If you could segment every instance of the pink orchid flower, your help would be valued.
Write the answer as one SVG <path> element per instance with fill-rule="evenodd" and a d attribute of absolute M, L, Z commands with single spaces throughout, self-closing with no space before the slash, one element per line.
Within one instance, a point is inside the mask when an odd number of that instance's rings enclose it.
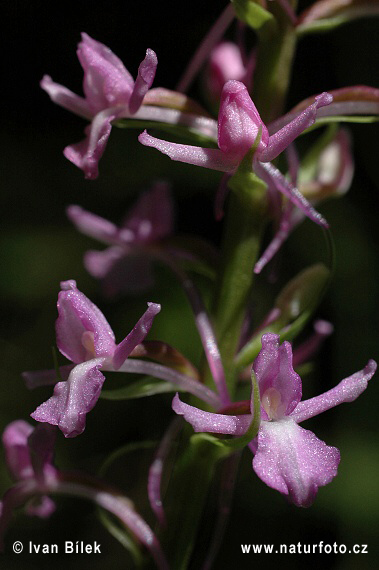
<path fill-rule="evenodd" d="M 57 304 L 59 317 L 56 322 L 56 331 L 57 345 L 61 353 L 75 364 L 64 368 L 65 380 L 55 385 L 53 396 L 39 406 L 30 416 L 37 421 L 57 425 L 66 437 L 75 437 L 85 430 L 86 415 L 96 404 L 105 378 L 100 370 L 117 371 L 136 346 L 142 342 L 151 328 L 154 318 L 160 312 L 160 305 L 151 302 L 146 311 L 129 334 L 117 346 L 113 331 L 102 313 L 86 296 L 77 289 L 75 280 L 62 282 Z M 38 373 L 31 373 L 31 382 L 38 381 Z"/>
<path fill-rule="evenodd" d="M 83 141 L 66 147 L 64 151 L 65 157 L 85 172 L 85 178 L 92 179 L 98 177 L 98 163 L 105 149 L 112 127 L 111 122 L 119 117 L 132 116 L 138 111 L 147 92 L 153 83 L 157 66 L 157 56 L 153 50 L 148 49 L 144 59 L 139 67 L 137 77 L 135 81 L 120 59 L 106 46 L 83 33 L 82 40 L 79 44 L 77 53 L 84 72 L 83 89 L 85 97 L 81 97 L 73 93 L 65 87 L 54 82 L 49 75 L 45 75 L 41 82 L 41 86 L 49 95 L 53 101 L 72 112 L 90 120 L 91 124 L 85 130 L 86 137 Z"/>
<path fill-rule="evenodd" d="M 170 142 L 153 137 L 145 131 L 139 136 L 139 141 L 146 146 L 153 147 L 167 155 L 173 160 L 187 163 L 232 174 L 236 172 L 241 162 L 254 145 L 256 145 L 253 161 L 252 168 L 259 177 L 285 195 L 311 219 L 320 225 L 327 226 L 326 222 L 305 198 L 297 188 L 291 184 L 271 162 L 275 158 L 291 144 L 295 138 L 314 123 L 319 108 L 330 104 L 334 98 L 328 93 L 323 93 L 315 98 L 314 102 L 282 128 L 270 135 L 266 126 L 263 122 L 244 84 L 236 80 L 230 80 L 224 86 L 222 93 L 218 121 L 218 149 L 206 148 Z"/>
<path fill-rule="evenodd" d="M 172 234 L 174 223 L 173 204 L 168 185 L 163 182 L 158 182 L 149 190 L 143 193 L 128 214 L 120 228 L 111 222 L 76 205 L 72 205 L 66 210 L 69 218 L 81 232 L 110 246 L 102 251 L 89 250 L 85 255 L 84 264 L 89 273 L 94 277 L 102 281 L 105 294 L 110 297 L 120 293 L 140 291 L 148 289 L 154 282 L 149 247 L 155 245 Z"/>
<path fill-rule="evenodd" d="M 377 367 L 374 361 L 370 360 L 364 369 L 343 380 L 335 387 L 321 395 L 301 402 L 302 384 L 299 376 L 293 369 L 291 344 L 286 341 L 279 346 L 279 335 L 269 333 L 262 336 L 262 349 L 255 361 L 253 367 L 260 393 L 261 407 L 261 423 L 257 437 L 248 445 L 254 454 L 253 468 L 257 475 L 269 486 L 284 494 L 296 505 L 306 507 L 312 503 L 316 496 L 319 487 L 327 484 L 336 476 L 340 457 L 338 449 L 328 446 L 311 432 L 302 428 L 298 424 L 344 402 L 352 402 L 365 390 Z M 173 401 L 173 408 L 176 413 L 183 416 L 193 427 L 196 432 L 207 432 L 239 436 L 244 434 L 250 425 L 252 418 L 251 414 L 233 415 L 207 412 L 184 403 L 177 394 Z"/>

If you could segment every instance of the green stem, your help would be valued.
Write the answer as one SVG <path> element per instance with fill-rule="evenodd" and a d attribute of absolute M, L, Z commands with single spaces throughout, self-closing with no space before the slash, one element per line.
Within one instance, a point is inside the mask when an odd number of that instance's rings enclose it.
<path fill-rule="evenodd" d="M 226 223 L 226 228 L 224 236 L 222 273 L 216 302 L 215 315 L 215 327 L 225 371 L 227 383 L 231 397 L 233 397 L 235 376 L 234 357 L 238 348 L 243 321 L 253 281 L 253 268 L 259 252 L 262 232 L 266 219 L 265 212 L 266 208 L 265 187 L 253 174 L 249 180 L 249 187 L 247 192 L 247 185 L 234 186 L 234 190 L 231 194 Z"/>
<path fill-rule="evenodd" d="M 261 29 L 258 39 L 258 45 L 257 64 L 254 75 L 253 100 L 259 111 L 262 119 L 265 123 L 269 123 L 280 115 L 283 111 L 289 84 L 297 39 L 295 29 L 293 25 L 280 7 L 273 2 L 270 7 L 270 11 L 274 13 L 278 26 L 266 26 Z"/>
<path fill-rule="evenodd" d="M 206 434 L 196 434 L 190 438 L 173 474 L 170 484 L 171 507 L 167 511 L 169 523 L 169 537 L 164 549 L 169 558 L 170 568 L 177 570 L 187 570 L 201 521 L 205 502 L 207 498 L 209 489 L 213 479 L 217 462 L 221 459 L 227 457 L 232 451 L 227 449 L 213 437 Z"/>

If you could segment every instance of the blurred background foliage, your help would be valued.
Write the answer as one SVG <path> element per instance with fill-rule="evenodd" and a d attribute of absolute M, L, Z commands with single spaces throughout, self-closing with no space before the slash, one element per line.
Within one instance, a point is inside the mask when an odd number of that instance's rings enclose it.
<path fill-rule="evenodd" d="M 111 47 L 134 76 L 148 46 L 156 51 L 159 61 L 155 84 L 173 89 L 192 53 L 226 2 L 219 0 L 181 2 L 67 1 L 58 5 L 41 0 L 18 0 L 6 3 L 3 24 L 3 72 L 1 138 L 2 170 L 0 254 L 0 359 L 2 371 L 0 389 L 0 429 L 16 418 L 26 418 L 52 391 L 48 388 L 28 393 L 20 377 L 22 371 L 53 367 L 51 348 L 55 342 L 56 301 L 60 280 L 75 278 L 80 289 L 102 308 L 120 340 L 131 328 L 149 300 L 162 303 L 162 312 L 155 322 L 151 337 L 168 341 L 196 361 L 200 358 L 200 345 L 184 295 L 168 273 L 158 267 L 156 287 L 147 293 L 114 301 L 103 299 L 99 285 L 86 273 L 81 262 L 85 250 L 102 246 L 76 232 L 67 220 L 64 209 L 70 204 L 78 204 L 118 223 L 135 197 L 157 177 L 171 181 L 177 206 L 177 228 L 180 233 L 197 233 L 218 245 L 222 229 L 212 216 L 213 198 L 220 174 L 176 163 L 136 142 L 138 131 L 114 129 L 100 167 L 100 179 L 90 182 L 62 156 L 63 147 L 81 139 L 84 121 L 51 103 L 38 84 L 43 74 L 81 94 L 82 71 L 74 53 L 82 31 Z M 215 567 L 270 568 L 280 563 L 283 568 L 336 568 L 346 570 L 357 567 L 373 569 L 379 560 L 377 537 L 379 501 L 378 380 L 375 376 L 366 393 L 355 403 L 337 408 L 307 423 L 321 439 L 340 448 L 342 459 L 337 479 L 321 490 L 312 509 L 301 510 L 288 505 L 281 495 L 267 488 L 252 472 L 249 453 L 244 455 L 237 485 L 231 520 Z M 369 358 L 379 359 L 378 312 L 378 212 L 378 154 L 379 124 L 348 126 L 353 135 L 356 171 L 352 188 L 344 199 L 327 203 L 321 210 L 331 224 L 337 252 L 336 276 L 316 316 L 331 320 L 336 329 L 304 383 L 305 397 L 320 393 L 365 365 Z M 82 568 L 133 568 L 121 546 L 102 528 L 91 505 L 75 501 L 58 499 L 58 510 L 49 521 L 34 520 L 20 514 L 8 531 L 3 568 L 49 568 Z M 321 91 L 361 83 L 379 87 L 379 52 L 377 48 L 379 18 L 350 23 L 329 35 L 318 35 L 300 40 L 288 105 Z M 60 467 L 82 469 L 95 474 L 107 454 L 132 440 L 158 440 L 172 416 L 170 394 L 149 399 L 124 402 L 101 401 L 88 417 L 86 433 L 73 440 L 57 439 L 57 463 Z M 259 316 L 287 280 L 303 268 L 325 257 L 325 245 L 321 230 L 307 221 L 293 233 L 277 266 L 278 280 L 267 285 L 268 271 L 258 278 L 253 308 Z M 326 543 L 368 544 L 368 555 L 296 556 L 241 556 L 240 543 L 316 543 L 322 540 Z M 111 468 L 110 479 L 134 499 L 137 506 L 152 521 L 146 502 L 146 475 L 153 451 L 132 453 Z M 102 556 L 68 556 L 14 555 L 10 547 L 14 540 L 41 542 L 49 543 L 80 540 L 101 542 Z M 204 523 L 199 560 L 207 545 L 206 529 L 215 514 L 211 506 Z M 0 492 L 5 491 L 10 481 L 1 455 L 0 468 Z M 202 100 L 201 81 L 191 89 L 191 95 Z M 203 277 L 198 283 L 206 295 L 210 285 Z"/>

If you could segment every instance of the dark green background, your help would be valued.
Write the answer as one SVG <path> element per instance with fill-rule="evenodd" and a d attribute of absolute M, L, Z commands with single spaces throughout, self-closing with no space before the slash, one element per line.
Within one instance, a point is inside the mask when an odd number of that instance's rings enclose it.
<path fill-rule="evenodd" d="M 85 122 L 51 103 L 38 84 L 43 74 L 81 94 L 82 72 L 74 51 L 82 30 L 111 47 L 134 76 L 148 46 L 157 52 L 159 63 L 155 84 L 173 89 L 194 49 L 226 2 L 155 2 L 64 2 L 57 9 L 50 2 L 21 0 L 7 4 L 3 21 L 1 155 L 0 311 L 0 352 L 2 369 L 0 389 L 0 428 L 16 418 L 24 418 L 52 393 L 49 388 L 28 393 L 20 377 L 22 371 L 51 367 L 59 280 L 76 278 L 79 288 L 101 307 L 120 340 L 131 328 L 149 300 L 162 303 L 162 312 L 154 325 L 152 337 L 169 341 L 191 358 L 199 358 L 200 347 L 185 298 L 166 271 L 158 270 L 156 290 L 114 303 L 103 299 L 98 284 L 83 271 L 82 256 L 88 247 L 99 247 L 92 240 L 77 234 L 65 217 L 65 207 L 73 202 L 118 222 L 135 196 L 156 177 L 167 177 L 172 183 L 178 210 L 177 227 L 180 232 L 196 232 L 218 244 L 221 230 L 212 217 L 212 202 L 219 174 L 174 163 L 152 150 L 143 148 L 136 140 L 137 132 L 114 129 L 101 164 L 99 179 L 91 183 L 61 155 L 65 145 L 80 140 Z M 237 485 L 233 513 L 215 568 L 304 568 L 374 568 L 379 559 L 377 541 L 379 494 L 378 406 L 379 400 L 378 380 L 375 376 L 367 392 L 356 402 L 331 411 L 305 424 L 327 443 L 340 448 L 342 458 L 337 479 L 321 490 L 313 507 L 305 510 L 289 506 L 281 495 L 267 488 L 252 472 L 250 454 L 245 454 Z M 304 381 L 304 395 L 313 396 L 335 385 L 338 381 L 363 367 L 369 358 L 379 359 L 378 314 L 378 124 L 352 126 L 357 171 L 351 191 L 344 199 L 324 205 L 322 211 L 331 224 L 337 252 L 336 277 L 317 315 L 335 323 L 335 333 L 327 342 L 312 375 Z M 19 513 L 8 533 L 2 567 L 55 568 L 132 568 L 121 546 L 103 530 L 91 505 L 71 500 L 58 500 L 58 510 L 49 521 L 33 520 Z M 325 90 L 361 83 L 379 87 L 378 19 L 349 24 L 330 35 L 319 35 L 300 41 L 288 106 L 305 97 Z M 86 433 L 74 440 L 57 439 L 57 466 L 95 473 L 107 453 L 131 439 L 159 439 L 172 415 L 169 395 L 124 403 L 100 402 L 88 418 Z M 286 280 L 307 265 L 325 257 L 323 236 L 318 228 L 306 221 L 287 242 L 277 283 L 267 286 L 265 273 L 257 282 L 257 313 L 265 306 L 264 291 L 272 298 Z M 327 543 L 368 544 L 369 555 L 313 557 L 240 555 L 240 543 L 317 543 L 321 540 Z M 14 540 L 41 542 L 96 541 L 102 543 L 102 556 L 17 556 L 10 550 Z M 147 513 L 145 485 L 150 455 L 135 453 L 115 467 L 111 479 L 135 499 L 138 508 Z M 9 480 L 1 458 L 0 491 L 7 489 Z M 200 99 L 200 89 L 195 86 L 190 94 Z M 198 283 L 206 290 L 206 280 Z"/>

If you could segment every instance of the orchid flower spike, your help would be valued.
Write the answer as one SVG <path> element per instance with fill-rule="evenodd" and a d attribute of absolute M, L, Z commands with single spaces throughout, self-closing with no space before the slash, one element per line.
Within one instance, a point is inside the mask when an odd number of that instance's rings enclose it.
<path fill-rule="evenodd" d="M 230 80 L 224 86 L 222 93 L 218 121 L 218 149 L 205 148 L 170 142 L 155 138 L 144 131 L 139 137 L 139 141 L 146 146 L 153 147 L 167 155 L 173 160 L 187 163 L 232 174 L 235 173 L 243 159 L 256 143 L 252 167 L 256 174 L 271 188 L 284 194 L 311 219 L 320 225 L 327 226 L 326 221 L 322 217 L 308 202 L 296 187 L 292 185 L 270 161 L 274 159 L 291 144 L 296 137 L 313 124 L 316 118 L 318 109 L 331 103 L 333 99 L 329 93 L 323 93 L 316 97 L 314 102 L 287 124 L 279 130 L 270 135 L 266 126 L 263 122 L 244 84 L 236 80 Z"/>
<path fill-rule="evenodd" d="M 159 242 L 172 234 L 174 223 L 173 203 L 168 184 L 164 182 L 157 182 L 151 189 L 143 193 L 130 211 L 121 227 L 117 227 L 111 222 L 87 211 L 76 205 L 72 205 L 66 210 L 69 218 L 81 232 L 110 246 L 102 251 L 88 251 L 85 255 L 84 264 L 88 272 L 94 277 L 102 281 L 105 294 L 110 297 L 120 293 L 140 291 L 148 289 L 153 283 L 151 260 L 148 254 L 150 246 Z"/>
<path fill-rule="evenodd" d="M 257 475 L 269 486 L 286 495 L 291 502 L 298 506 L 308 507 L 314 501 L 319 487 L 327 484 L 336 476 L 340 457 L 338 449 L 328 446 L 311 432 L 302 428 L 298 424 L 344 402 L 352 402 L 365 390 L 377 367 L 375 361 L 370 360 L 364 369 L 343 380 L 335 387 L 321 395 L 301 402 L 302 384 L 299 376 L 293 369 L 291 344 L 286 341 L 279 346 L 279 335 L 268 333 L 262 336 L 262 348 L 253 365 L 259 388 L 261 404 L 261 421 L 257 437 L 248 445 L 254 454 L 253 468 Z M 173 408 L 176 413 L 183 416 L 192 425 L 196 432 L 207 432 L 239 436 L 244 434 L 251 424 L 251 414 L 239 415 L 219 414 L 207 412 L 183 403 L 177 394 L 173 401 Z"/>
<path fill-rule="evenodd" d="M 135 81 L 120 59 L 106 46 L 83 33 L 82 40 L 79 44 L 77 53 L 84 72 L 83 89 L 85 97 L 81 97 L 73 93 L 65 87 L 54 82 L 49 76 L 45 75 L 41 82 L 41 86 L 49 95 L 53 102 L 91 121 L 91 125 L 85 129 L 86 138 L 82 141 L 66 147 L 64 151 L 65 157 L 85 172 L 85 178 L 93 179 L 98 176 L 98 163 L 105 149 L 112 127 L 111 122 L 117 118 L 131 116 L 135 114 L 140 107 L 147 92 L 153 83 L 157 66 L 157 56 L 153 50 L 148 49 L 144 59 L 139 67 L 137 77 Z"/>
<path fill-rule="evenodd" d="M 58 296 L 58 318 L 56 322 L 56 336 L 58 348 L 63 355 L 73 362 L 74 366 L 64 369 L 68 374 L 67 380 L 55 384 L 53 396 L 39 406 L 30 416 L 37 421 L 57 425 L 66 437 L 73 437 L 82 433 L 85 428 L 86 415 L 97 403 L 105 377 L 99 370 L 117 371 L 138 344 L 142 342 L 151 328 L 154 318 L 160 311 L 160 304 L 149 303 L 146 311 L 123 341 L 116 345 L 113 331 L 101 311 L 82 293 L 77 289 L 75 280 L 61 282 L 61 290 Z"/>

